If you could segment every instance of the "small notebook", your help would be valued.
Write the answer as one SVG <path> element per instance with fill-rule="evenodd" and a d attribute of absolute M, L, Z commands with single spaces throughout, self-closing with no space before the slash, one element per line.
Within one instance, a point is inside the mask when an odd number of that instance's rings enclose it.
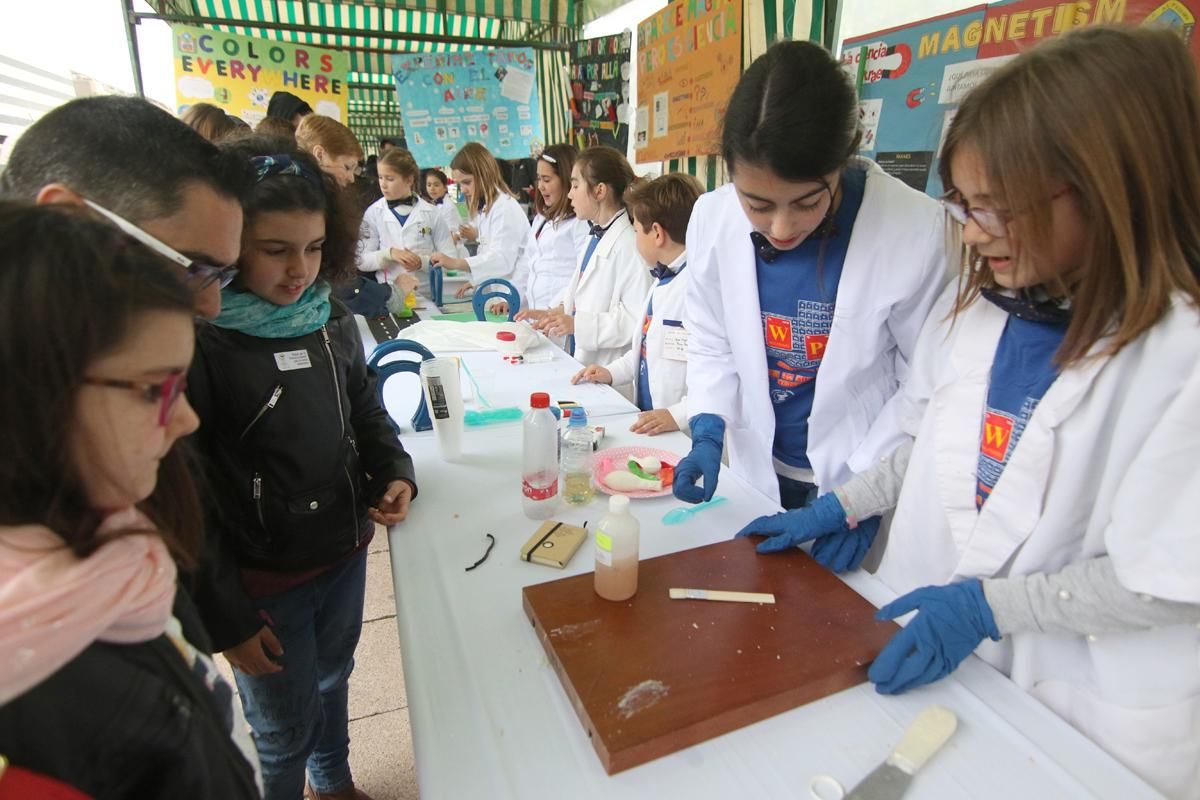
<path fill-rule="evenodd" d="M 587 539 L 587 532 L 585 528 L 573 526 L 552 520 L 548 520 L 542 524 L 534 534 L 522 545 L 521 552 L 522 560 L 554 567 L 561 569 L 565 567 L 573 555 Z"/>

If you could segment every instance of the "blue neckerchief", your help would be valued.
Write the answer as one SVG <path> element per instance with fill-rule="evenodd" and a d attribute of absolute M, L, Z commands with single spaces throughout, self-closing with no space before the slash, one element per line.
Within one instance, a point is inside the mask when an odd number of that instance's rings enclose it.
<path fill-rule="evenodd" d="M 220 328 L 234 330 L 257 338 L 278 339 L 299 337 L 316 331 L 328 321 L 331 309 L 329 284 L 324 281 L 317 281 L 304 292 L 296 303 L 284 306 L 277 305 L 261 298 L 252 292 L 228 287 L 222 290 L 222 311 L 212 323 Z"/>
<path fill-rule="evenodd" d="M 581 275 L 583 274 L 590 261 L 590 259 L 594 253 L 601 239 L 600 238 L 592 237 L 589 242 L 585 251 L 585 256 L 581 263 L 580 270 Z"/>

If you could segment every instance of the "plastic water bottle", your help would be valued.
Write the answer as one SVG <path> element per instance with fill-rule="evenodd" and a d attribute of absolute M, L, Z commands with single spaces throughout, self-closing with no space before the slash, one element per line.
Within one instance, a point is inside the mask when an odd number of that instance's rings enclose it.
<path fill-rule="evenodd" d="M 614 494 L 609 500 L 609 511 L 600 521 L 596 528 L 595 539 L 595 562 L 594 589 L 599 596 L 610 601 L 622 601 L 631 597 L 637 592 L 640 528 L 639 524 L 629 511 L 629 497 Z"/>
<path fill-rule="evenodd" d="M 525 515 L 532 519 L 548 519 L 558 506 L 559 479 L 558 423 L 549 409 L 549 394 L 540 392 L 531 394 L 530 403 L 531 409 L 523 418 L 523 441 L 522 502 Z"/>
<path fill-rule="evenodd" d="M 564 478 L 564 498 L 569 505 L 586 505 L 593 500 L 592 475 L 592 434 L 587 425 L 587 413 L 582 407 L 574 407 L 572 411 L 569 424 L 563 441 L 562 454 L 562 463 Z"/>

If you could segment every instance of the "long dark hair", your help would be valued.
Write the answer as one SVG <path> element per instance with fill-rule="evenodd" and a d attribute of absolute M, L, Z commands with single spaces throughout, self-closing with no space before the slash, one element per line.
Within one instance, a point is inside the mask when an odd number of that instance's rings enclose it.
<path fill-rule="evenodd" d="M 322 172 L 316 160 L 305 151 L 294 149 L 281 153 L 278 149 L 281 143 L 278 138 L 252 136 L 223 146 L 247 159 L 259 156 L 286 156 L 299 165 L 305 174 L 275 174 L 257 181 L 243 204 L 247 229 L 258 214 L 266 212 L 310 211 L 324 213 L 326 228 L 319 276 L 335 285 L 357 276 L 356 251 L 362 211 L 350 190 L 340 190 L 333 178 Z"/>
<path fill-rule="evenodd" d="M 775 44 L 753 63 L 741 77 L 731 97 L 723 122 L 722 153 L 731 175 L 739 163 L 753 164 L 770 170 L 785 180 L 795 182 L 819 180 L 842 167 L 858 147 L 861 137 L 858 125 L 858 104 L 854 88 L 836 60 L 819 45 L 802 41 L 788 41 Z"/>
<path fill-rule="evenodd" d="M 72 460 L 70 442 L 78 392 L 92 362 L 118 347 L 145 313 L 159 311 L 193 315 L 192 298 L 181 279 L 179 269 L 110 226 L 66 207 L 39 207 L 0 202 L 0 306 L 5 310 L 0 316 L 0 410 L 0 525 L 40 524 L 52 529 L 78 557 L 87 557 L 105 542 L 95 534 L 102 515 L 89 506 L 81 474 Z M 191 566 L 199 550 L 202 529 L 201 512 L 186 450 L 177 442 L 161 463 L 155 492 L 138 507 L 149 517 L 180 565 Z"/>
<path fill-rule="evenodd" d="M 537 161 L 544 161 L 552 167 L 562 183 L 562 195 L 557 203 L 548 207 L 540 191 L 535 190 L 533 194 L 535 210 L 548 219 L 555 221 L 572 218 L 576 215 L 569 194 L 571 173 L 579 154 L 578 148 L 570 144 L 558 144 L 547 146 Z"/>
<path fill-rule="evenodd" d="M 605 146 L 592 146 L 580 153 L 576 162 L 591 194 L 595 187 L 602 183 L 608 185 L 618 205 L 624 209 L 624 195 L 627 189 L 633 185 L 637 179 L 625 156 L 614 148 Z"/>

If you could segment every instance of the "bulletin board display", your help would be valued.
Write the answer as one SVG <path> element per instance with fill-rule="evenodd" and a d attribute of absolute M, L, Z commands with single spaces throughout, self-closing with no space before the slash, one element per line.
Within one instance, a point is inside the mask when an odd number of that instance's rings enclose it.
<path fill-rule="evenodd" d="M 630 70 L 631 34 L 627 31 L 621 34 L 578 41 L 571 46 L 570 75 L 572 134 L 573 143 L 581 149 L 591 146 L 602 145 L 614 147 L 624 154 L 628 145 L 630 110 Z"/>
<path fill-rule="evenodd" d="M 345 122 L 347 117 L 349 55 L 333 50 L 244 36 L 191 26 L 176 25 L 172 27 L 177 114 L 198 102 L 210 103 L 254 126 L 265 117 L 270 98 L 275 91 L 284 90 L 302 98 L 316 113 Z"/>
<path fill-rule="evenodd" d="M 638 27 L 638 105 L 635 111 L 634 130 L 636 161 L 642 163 L 718 153 L 724 112 L 741 73 L 743 8 L 741 0 L 676 0 L 672 4 L 641 22 Z"/>
<path fill-rule="evenodd" d="M 1057 3 L 1040 0 L 1006 0 L 919 21 L 912 24 L 847 39 L 843 43 L 842 66 L 860 86 L 860 120 L 863 130 L 862 151 L 890 174 L 935 197 L 944 191 L 938 172 L 938 161 L 946 132 L 961 101 L 992 72 L 1039 41 L 1059 36 L 1072 29 L 1097 24 L 1156 24 L 1173 26 L 1186 41 L 1195 61 L 1200 62 L 1200 42 L 1193 34 L 1200 0 L 1093 0 L 1089 2 Z"/>
<path fill-rule="evenodd" d="M 392 69 L 409 148 L 420 166 L 446 165 L 467 142 L 481 142 L 495 157 L 503 159 L 527 158 L 544 143 L 538 95 L 535 55 L 531 48 L 507 48 L 444 54 L 399 54 L 392 57 Z"/>

